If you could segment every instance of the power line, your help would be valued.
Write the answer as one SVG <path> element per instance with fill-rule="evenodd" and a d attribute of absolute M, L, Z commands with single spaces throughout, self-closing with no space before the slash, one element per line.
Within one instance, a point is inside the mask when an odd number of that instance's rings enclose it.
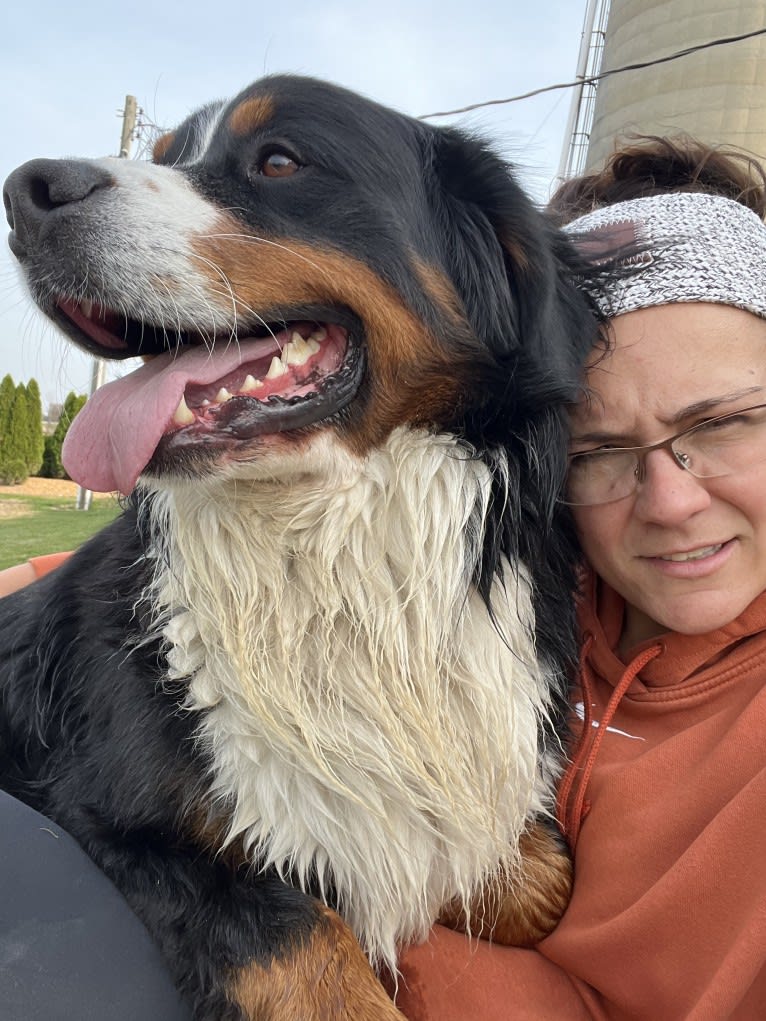
<path fill-rule="evenodd" d="M 766 27 L 751 32 L 735 36 L 723 37 L 687 48 L 664 57 L 607 70 L 589 77 L 579 77 L 575 80 L 543 87 L 508 98 L 491 100 L 473 104 L 457 109 L 420 115 L 419 119 L 426 119 L 456 115 L 495 105 L 503 105 L 533 97 L 544 93 L 586 85 L 591 85 L 610 76 L 629 71 L 643 69 L 672 61 L 699 51 L 752 38 L 766 34 Z"/>

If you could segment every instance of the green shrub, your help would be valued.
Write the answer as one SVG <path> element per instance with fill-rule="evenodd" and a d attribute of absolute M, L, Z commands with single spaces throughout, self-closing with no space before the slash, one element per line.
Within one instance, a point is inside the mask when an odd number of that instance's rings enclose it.
<path fill-rule="evenodd" d="M 5 485 L 19 485 L 26 481 L 29 476 L 29 471 L 26 462 L 20 458 L 11 458 L 7 459 L 3 458 L 0 462 L 0 484 Z"/>
<path fill-rule="evenodd" d="M 66 397 L 58 423 L 52 435 L 45 438 L 45 442 L 40 475 L 49 478 L 68 478 L 61 461 L 61 450 L 67 432 L 74 418 L 86 401 L 86 396 L 70 392 Z"/>

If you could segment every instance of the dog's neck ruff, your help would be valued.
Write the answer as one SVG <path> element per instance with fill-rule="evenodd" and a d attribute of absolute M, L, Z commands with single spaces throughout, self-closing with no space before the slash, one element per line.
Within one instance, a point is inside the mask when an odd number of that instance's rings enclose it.
<path fill-rule="evenodd" d="M 481 551 L 491 478 L 487 464 L 472 458 L 453 438 L 400 428 L 383 448 L 361 461 L 351 457 L 328 434 L 314 441 L 310 457 L 313 473 L 290 480 L 176 485 L 155 499 L 155 526 L 166 547 L 158 551 L 154 596 L 172 678 L 188 678 L 188 708 L 202 712 L 199 734 L 213 761 L 212 792 L 230 814 L 229 840 L 240 836 L 257 864 L 273 865 L 290 880 L 332 893 L 373 961 L 395 965 L 397 944 L 424 937 L 440 906 L 455 896 L 468 897 L 500 862 L 513 866 L 515 843 L 530 813 L 548 809 L 539 769 L 539 729 L 548 704 L 548 680 L 535 655 L 530 590 L 522 570 L 506 566 L 505 581 L 494 585 L 495 625 L 470 581 Z"/>

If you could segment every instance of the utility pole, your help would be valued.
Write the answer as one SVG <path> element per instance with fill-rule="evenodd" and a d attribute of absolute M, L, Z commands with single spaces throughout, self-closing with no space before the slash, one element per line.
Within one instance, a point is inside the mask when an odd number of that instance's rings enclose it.
<path fill-rule="evenodd" d="M 137 102 L 135 96 L 127 95 L 125 98 L 125 104 L 123 114 L 123 123 L 119 155 L 120 158 L 130 158 L 130 149 L 135 130 L 137 117 Z"/>
<path fill-rule="evenodd" d="M 122 129 L 119 154 L 119 158 L 129 158 L 131 145 L 135 131 L 137 116 L 137 99 L 133 96 L 127 94 L 122 117 Z M 97 357 L 93 359 L 89 397 L 92 397 L 95 392 L 105 382 L 106 366 L 106 360 Z M 92 492 L 81 485 L 78 489 L 76 505 L 77 510 L 89 510 L 92 500 Z"/>

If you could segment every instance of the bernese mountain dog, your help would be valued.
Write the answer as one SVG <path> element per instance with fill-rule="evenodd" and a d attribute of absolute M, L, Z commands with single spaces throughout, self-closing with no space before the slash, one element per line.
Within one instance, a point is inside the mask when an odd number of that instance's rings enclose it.
<path fill-rule="evenodd" d="M 15 171 L 4 186 L 12 246 L 35 301 L 74 343 L 101 358 L 143 357 L 144 365 L 98 390 L 71 426 L 65 446 L 66 469 L 83 487 L 125 495 L 125 511 L 52 575 L 0 602 L 0 784 L 68 830 L 123 894 L 153 936 L 196 1019 L 383 1019 L 401 1017 L 375 976 L 441 917 L 498 939 L 529 945 L 551 929 L 567 902 L 570 867 L 551 820 L 573 654 L 574 533 L 557 498 L 565 473 L 566 405 L 579 395 L 581 365 L 601 329 L 591 296 L 598 277 L 522 191 L 507 164 L 483 140 L 409 118 L 334 85 L 303 77 L 271 76 L 200 110 L 155 143 L 152 162 L 111 159 L 32 160 Z"/>

